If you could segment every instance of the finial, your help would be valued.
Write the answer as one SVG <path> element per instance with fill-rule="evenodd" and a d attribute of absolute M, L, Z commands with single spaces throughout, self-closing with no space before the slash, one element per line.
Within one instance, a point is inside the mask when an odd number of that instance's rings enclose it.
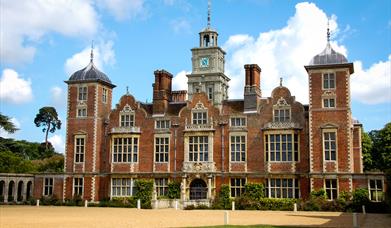
<path fill-rule="evenodd" d="M 211 14 L 211 0 L 208 0 L 208 14 L 207 23 L 207 27 L 210 28 Z"/>
<path fill-rule="evenodd" d="M 94 46 L 94 42 L 92 39 L 91 48 L 90 61 L 93 62 L 93 58 L 94 56 L 93 52 Z"/>
<path fill-rule="evenodd" d="M 129 95 L 129 86 L 126 86 L 126 94 Z"/>
<path fill-rule="evenodd" d="M 329 24 L 329 20 L 328 18 L 327 25 L 327 41 L 329 44 L 330 40 L 330 31 Z"/>
<path fill-rule="evenodd" d="M 281 76 L 280 79 L 280 87 L 282 87 L 283 78 Z"/>

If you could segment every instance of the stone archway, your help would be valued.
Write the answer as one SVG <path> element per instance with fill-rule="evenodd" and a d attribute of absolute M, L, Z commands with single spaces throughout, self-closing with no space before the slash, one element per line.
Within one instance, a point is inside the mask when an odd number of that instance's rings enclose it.
<path fill-rule="evenodd" d="M 17 194 L 16 201 L 23 201 L 23 193 L 24 187 L 23 183 L 24 185 L 23 181 L 19 181 L 18 183 L 17 190 Z"/>
<path fill-rule="evenodd" d="M 5 181 L 1 180 L 0 183 L 0 202 L 3 202 L 6 195 L 5 190 Z"/>
<path fill-rule="evenodd" d="M 27 184 L 26 189 L 26 200 L 29 200 L 30 197 L 32 197 L 32 183 L 30 180 Z"/>
<path fill-rule="evenodd" d="M 9 183 L 8 192 L 8 202 L 13 201 L 15 200 L 14 191 L 15 187 L 15 183 L 14 181 L 10 181 Z"/>
<path fill-rule="evenodd" d="M 190 184 L 190 200 L 196 200 L 207 199 L 207 194 L 208 190 L 207 185 L 204 180 L 200 179 L 194 179 Z"/>

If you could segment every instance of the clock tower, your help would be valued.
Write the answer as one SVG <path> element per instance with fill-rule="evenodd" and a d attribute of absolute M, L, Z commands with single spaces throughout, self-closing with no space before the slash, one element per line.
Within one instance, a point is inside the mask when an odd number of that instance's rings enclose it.
<path fill-rule="evenodd" d="M 221 108 L 222 101 L 228 99 L 228 83 L 230 79 L 224 74 L 225 54 L 224 50 L 218 46 L 218 33 L 210 27 L 210 0 L 208 3 L 208 23 L 206 28 L 199 33 L 199 47 L 191 49 L 192 53 L 192 73 L 188 75 L 188 98 L 192 99 L 193 94 L 203 92 L 207 94 L 209 100 L 217 107 Z"/>

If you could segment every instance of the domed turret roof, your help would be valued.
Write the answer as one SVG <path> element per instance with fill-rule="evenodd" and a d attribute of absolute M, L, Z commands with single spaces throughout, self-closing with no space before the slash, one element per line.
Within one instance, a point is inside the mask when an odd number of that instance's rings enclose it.
<path fill-rule="evenodd" d="M 331 46 L 329 42 L 328 41 L 326 48 L 319 54 L 313 57 L 309 64 L 310 65 L 320 65 L 335 64 L 339 64 L 348 63 L 348 61 L 346 57 L 342 54 L 335 51 Z"/>
<path fill-rule="evenodd" d="M 110 80 L 106 74 L 97 69 L 92 60 L 91 60 L 89 64 L 84 68 L 73 73 L 69 79 L 69 82 L 78 81 L 100 81 L 112 84 Z"/>

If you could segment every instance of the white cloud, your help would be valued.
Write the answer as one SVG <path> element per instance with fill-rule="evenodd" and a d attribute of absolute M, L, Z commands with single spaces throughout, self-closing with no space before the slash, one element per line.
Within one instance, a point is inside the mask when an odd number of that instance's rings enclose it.
<path fill-rule="evenodd" d="M 99 26 L 98 17 L 94 9 L 92 1 L 80 1 L 58 0 L 55 1 L 43 0 L 36 1 L 22 0 L 16 1 L 1 1 L 0 32 L 0 37 L 2 41 L 0 52 L 0 57 L 2 63 L 13 64 L 17 64 L 32 61 L 36 51 L 36 46 L 42 39 L 45 35 L 51 32 L 55 32 L 67 36 L 75 37 L 76 36 L 89 37 L 96 33 Z"/>
<path fill-rule="evenodd" d="M 0 81 L 0 101 L 15 104 L 20 104 L 25 103 L 31 101 L 33 97 L 30 78 L 26 80 L 20 77 L 17 72 L 11 69 L 4 69 L 1 76 Z"/>
<path fill-rule="evenodd" d="M 190 33 L 191 31 L 191 26 L 189 22 L 185 19 L 174 19 L 176 20 L 172 20 L 170 23 L 171 28 L 173 29 L 175 33 Z"/>
<path fill-rule="evenodd" d="M 279 85 L 279 78 L 283 77 L 283 85 L 289 88 L 299 101 L 303 103 L 308 103 L 308 77 L 303 65 L 308 65 L 312 57 L 321 52 L 326 47 L 326 31 L 328 18 L 326 14 L 313 3 L 304 2 L 296 5 L 296 10 L 295 15 L 288 20 L 287 25 L 283 28 L 262 33 L 256 38 L 246 34 L 240 34 L 231 36 L 223 47 L 229 54 L 227 58 L 226 73 L 231 78 L 230 85 L 230 98 L 243 98 L 244 74 L 244 64 L 257 63 L 262 69 L 261 78 L 262 96 L 270 96 L 272 90 Z M 336 21 L 336 16 L 332 16 L 330 20 L 330 28 L 336 36 L 339 30 Z M 338 41 L 333 41 L 332 45 L 335 50 L 347 55 L 346 47 L 339 45 Z"/>
<path fill-rule="evenodd" d="M 99 69 L 103 71 L 103 65 L 113 65 L 115 62 L 115 55 L 113 47 L 113 43 L 111 40 L 106 42 L 102 42 L 94 47 L 94 63 Z M 65 65 L 65 70 L 68 78 L 74 72 L 83 68 L 87 66 L 90 60 L 91 47 L 87 47 L 66 60 Z"/>
<path fill-rule="evenodd" d="M 98 0 L 97 2 L 99 7 L 106 9 L 114 16 L 117 21 L 122 21 L 127 19 L 131 19 L 137 16 L 142 15 L 146 13 L 146 10 L 144 6 L 144 0 Z"/>
<path fill-rule="evenodd" d="M 11 134 L 5 131 L 4 129 L 0 128 L 0 137 L 7 138 L 11 138 L 15 136 L 13 135 L 18 132 L 16 132 L 13 134 Z M 14 125 L 16 128 L 20 129 L 21 124 L 20 123 L 16 118 L 11 118 L 10 120 Z"/>
<path fill-rule="evenodd" d="M 191 73 L 183 70 L 176 74 L 173 78 L 172 87 L 173 85 L 173 90 L 187 90 L 187 79 L 186 75 Z"/>
<path fill-rule="evenodd" d="M 62 88 L 57 86 L 53 86 L 50 90 L 51 96 L 51 102 L 57 109 L 65 107 L 66 100 L 66 96 Z"/>
<path fill-rule="evenodd" d="M 62 135 L 58 135 L 57 134 L 53 135 L 54 136 L 48 138 L 49 143 L 50 142 L 57 152 L 62 153 L 64 153 L 65 149 L 65 142 Z"/>
<path fill-rule="evenodd" d="M 391 102 L 391 54 L 386 62 L 381 61 L 373 65 L 367 70 L 363 69 L 361 61 L 355 61 L 354 64 L 355 68 L 355 72 L 351 78 L 351 86 L 352 98 L 358 100 L 363 103 L 370 104 L 377 104 L 387 102 Z"/>

